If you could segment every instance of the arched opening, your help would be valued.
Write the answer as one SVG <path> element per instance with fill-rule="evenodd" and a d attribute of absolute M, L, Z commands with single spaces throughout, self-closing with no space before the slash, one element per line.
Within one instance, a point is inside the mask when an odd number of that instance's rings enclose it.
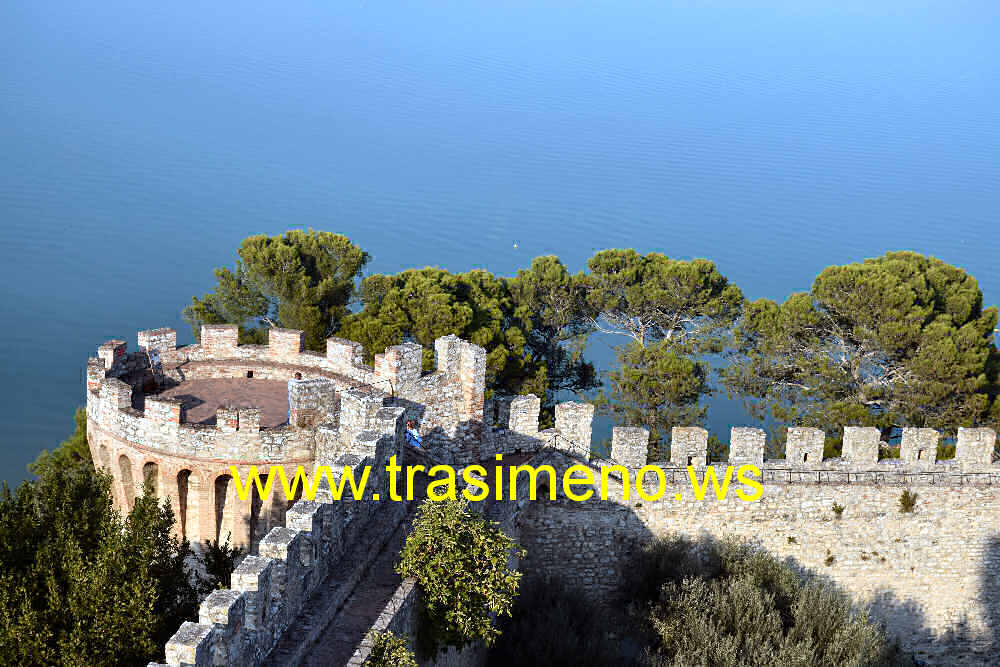
<path fill-rule="evenodd" d="M 191 470 L 182 470 L 177 475 L 178 518 L 180 529 L 182 539 L 189 539 L 187 525 L 189 513 L 188 512 L 188 504 Z"/>
<path fill-rule="evenodd" d="M 807 453 L 803 453 L 803 463 L 804 463 L 808 461 L 808 453 L 806 452 Z"/>
<path fill-rule="evenodd" d="M 144 486 L 148 486 L 154 496 L 159 496 L 159 491 L 158 484 L 159 480 L 158 465 L 154 462 L 148 462 L 143 465 L 143 480 Z"/>
<path fill-rule="evenodd" d="M 261 513 L 263 501 L 255 485 L 251 491 L 251 498 L 249 522 L 249 537 L 251 553 L 257 553 L 257 548 L 259 541 L 263 538 L 266 533 L 266 527 L 265 522 L 261 520 Z"/>
<path fill-rule="evenodd" d="M 127 511 L 131 511 L 134 507 L 135 501 L 135 485 L 132 472 L 132 464 L 129 458 L 124 454 L 119 457 L 119 468 L 123 494 L 122 497 Z"/>
<path fill-rule="evenodd" d="M 215 528 L 215 539 L 220 543 L 225 543 L 227 536 L 231 544 L 236 540 L 234 517 L 235 513 L 235 499 L 231 497 L 233 493 L 233 483 L 230 475 L 226 474 L 217 477 L 214 484 Z"/>

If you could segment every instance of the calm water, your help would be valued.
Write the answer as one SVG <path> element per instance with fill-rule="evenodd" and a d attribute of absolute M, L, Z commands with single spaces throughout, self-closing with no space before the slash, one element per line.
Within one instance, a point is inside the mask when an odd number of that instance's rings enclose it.
<path fill-rule="evenodd" d="M 234 249 L 246 235 L 310 226 L 345 233 L 374 255 L 372 272 L 427 265 L 511 273 L 537 255 L 557 252 L 575 271 L 597 249 L 624 245 L 681 257 L 708 256 L 751 297 L 779 298 L 807 287 L 822 268 L 904 248 L 930 253 L 964 267 L 979 279 L 988 303 L 1000 302 L 996 232 L 1000 202 L 1000 52 L 996 45 L 1000 5 L 993 1 L 679 2 L 387 2 L 371 0 L 241 3 L 40 2 L 0 2 L 0 305 L 5 318 L 0 359 L 0 478 L 19 482 L 27 462 L 69 433 L 72 408 L 83 401 L 85 361 L 106 338 L 123 337 L 134 347 L 136 330 L 172 325 L 190 340 L 178 311 L 212 284 L 211 268 L 232 262 Z M 721 431 L 742 420 L 735 405 L 721 403 L 713 412 L 712 427 Z"/>

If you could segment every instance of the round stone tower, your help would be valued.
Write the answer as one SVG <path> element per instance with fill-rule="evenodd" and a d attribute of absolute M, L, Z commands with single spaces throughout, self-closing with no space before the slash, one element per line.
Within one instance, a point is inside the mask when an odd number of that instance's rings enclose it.
<path fill-rule="evenodd" d="M 267 345 L 238 345 L 236 325 L 202 326 L 199 344 L 178 347 L 174 329 L 139 331 L 137 352 L 129 353 L 123 340 L 108 341 L 88 363 L 87 388 L 88 439 L 94 463 L 112 473 L 114 503 L 127 512 L 147 483 L 173 506 L 178 534 L 195 543 L 217 539 L 253 549 L 271 527 L 284 525 L 284 514 L 291 504 L 278 483 L 271 498 L 260 498 L 254 488 L 244 501 L 238 498 L 231 470 L 234 465 L 244 483 L 252 465 L 264 473 L 272 465 L 284 465 L 290 480 L 300 465 L 312 476 L 315 466 L 374 460 L 376 435 L 391 434 L 391 446 L 378 448 L 379 460 L 400 452 L 403 423 L 416 418 L 426 447 L 439 458 L 459 465 L 479 459 L 483 436 L 483 402 L 485 351 L 452 335 L 435 341 L 436 372 L 422 373 L 423 349 L 412 342 L 390 347 L 375 356 L 374 367 L 364 366 L 361 344 L 337 338 L 328 338 L 326 354 L 305 350 L 302 331 L 271 328 Z M 302 381 L 290 383 L 298 372 Z"/>

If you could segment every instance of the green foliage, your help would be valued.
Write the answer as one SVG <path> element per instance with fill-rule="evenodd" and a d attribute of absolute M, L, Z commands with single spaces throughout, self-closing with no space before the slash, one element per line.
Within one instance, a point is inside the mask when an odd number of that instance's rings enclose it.
<path fill-rule="evenodd" d="M 901 457 L 901 450 L 900 446 L 884 445 L 880 444 L 878 450 L 878 459 L 897 459 Z"/>
<path fill-rule="evenodd" d="M 206 584 L 209 589 L 231 587 L 231 576 L 236 566 L 236 561 L 243 553 L 243 549 L 239 547 L 231 547 L 230 542 L 230 536 L 228 532 L 225 541 L 221 546 L 217 540 L 205 540 L 201 555 L 201 559 L 208 578 Z"/>
<path fill-rule="evenodd" d="M 509 567 L 508 558 L 512 553 L 519 556 L 525 555 L 495 524 L 471 512 L 464 501 L 424 502 L 420 507 L 411 532 L 405 543 L 397 569 L 402 576 L 415 578 L 421 592 L 422 609 L 420 634 L 422 646 L 430 655 L 447 645 L 460 647 L 479 639 L 491 645 L 500 633 L 493 625 L 492 616 L 510 616 L 521 575 Z"/>
<path fill-rule="evenodd" d="M 853 611 L 849 600 L 829 585 L 815 580 L 805 581 L 792 566 L 742 542 L 692 544 L 678 538 L 647 549 L 646 558 L 655 553 L 674 562 L 660 564 L 664 574 L 654 602 L 641 608 L 656 641 L 647 654 L 647 664 L 659 666 L 711 665 L 720 667 L 737 666 L 885 665 L 912 664 L 886 637 L 881 627 L 871 622 L 865 615 Z"/>
<path fill-rule="evenodd" d="M 677 352 L 667 340 L 661 340 L 644 347 L 632 342 L 618 349 L 618 365 L 607 374 L 608 390 L 602 392 L 595 403 L 601 412 L 614 416 L 618 423 L 643 425 L 650 429 L 649 460 L 667 460 L 669 456 L 668 442 L 672 426 L 703 424 L 708 410 L 699 400 L 710 392 L 708 365 Z"/>
<path fill-rule="evenodd" d="M 700 400 L 711 393 L 710 370 L 702 355 L 723 351 L 731 328 L 741 312 L 743 297 L 739 289 L 722 276 L 711 261 L 699 259 L 689 261 L 673 260 L 657 252 L 643 256 L 631 249 L 598 251 L 588 262 L 589 272 L 583 282 L 592 325 L 599 331 L 631 337 L 630 343 L 618 350 L 619 365 L 608 374 L 608 388 L 597 400 L 599 411 L 616 417 L 616 422 L 647 425 L 651 431 L 649 460 L 667 459 L 670 428 L 674 426 L 698 425 L 704 422 L 707 410 Z"/>
<path fill-rule="evenodd" d="M 264 325 L 304 330 L 308 349 L 322 350 L 325 339 L 334 333 L 347 312 L 356 279 L 369 259 L 369 255 L 356 246 L 345 236 L 328 232 L 310 231 L 291 230 L 280 236 L 257 235 L 245 239 L 238 250 L 239 258 L 234 269 L 220 268 L 215 271 L 217 283 L 214 291 L 193 299 L 183 314 L 197 337 L 203 324 L 227 323 L 240 325 L 240 342 L 265 343 L 267 335 Z"/>
<path fill-rule="evenodd" d="M 30 473 L 37 476 L 44 476 L 47 469 L 55 467 L 80 467 L 92 470 L 93 465 L 87 439 L 87 417 L 85 408 L 77 408 L 74 414 L 74 421 L 75 427 L 72 435 L 61 443 L 57 448 L 52 451 L 43 450 L 34 461 L 27 466 Z"/>
<path fill-rule="evenodd" d="M 862 263 L 829 267 L 816 278 L 810 293 L 793 294 L 782 304 L 764 299 L 746 305 L 744 321 L 737 329 L 737 346 L 723 375 L 729 393 L 745 397 L 759 417 L 770 411 L 775 420 L 831 430 L 843 425 L 870 425 L 884 429 L 904 425 L 951 429 L 988 420 L 991 380 L 995 375 L 997 352 L 992 339 L 998 310 L 982 307 L 982 294 L 974 278 L 952 265 L 911 252 L 894 252 Z"/>
<path fill-rule="evenodd" d="M 908 489 L 905 489 L 899 498 L 900 512 L 903 513 L 912 513 L 914 510 L 916 505 L 918 494 L 912 492 Z"/>
<path fill-rule="evenodd" d="M 657 340 L 666 340 L 679 352 L 720 352 L 728 335 L 728 330 L 740 315 L 743 299 L 741 291 L 720 274 L 713 262 L 703 259 L 687 261 L 671 259 L 659 253 L 653 253 L 643 256 L 632 249 L 612 249 L 598 252 L 588 262 L 589 272 L 584 282 L 587 303 L 600 319 L 592 322 L 599 330 L 630 336 L 640 347 Z"/>
<path fill-rule="evenodd" d="M 531 357 L 544 363 L 548 382 L 545 409 L 553 403 L 553 394 L 566 391 L 580 393 L 599 387 L 599 381 L 592 364 L 582 357 L 591 329 L 589 318 L 594 314 L 586 302 L 585 279 L 582 273 L 571 275 L 556 256 L 543 256 L 533 259 L 530 269 L 518 271 L 516 277 L 507 281 L 515 311 L 515 319 L 526 323 L 527 333 L 526 347 Z M 544 413 L 541 420 L 545 422 L 550 415 Z"/>
<path fill-rule="evenodd" d="M 488 389 L 504 396 L 535 393 L 550 407 L 556 390 L 586 391 L 597 385 L 593 366 L 582 359 L 585 328 L 580 326 L 578 278 L 571 277 L 556 257 L 541 257 L 514 279 L 499 278 L 481 269 L 457 275 L 438 268 L 410 270 L 394 275 L 371 275 L 361 285 L 362 310 L 347 317 L 338 335 L 363 343 L 370 364 L 373 355 L 390 345 L 412 340 L 424 346 L 424 370 L 433 369 L 435 339 L 452 333 L 487 349 L 486 380 Z"/>
<path fill-rule="evenodd" d="M 371 631 L 369 635 L 373 645 L 371 652 L 364 663 L 365 667 L 419 667 L 413 653 L 409 648 L 407 640 L 388 631 L 382 632 Z"/>
<path fill-rule="evenodd" d="M 168 502 L 161 505 L 148 493 L 138 500 L 129 517 L 122 517 L 112 508 L 109 476 L 84 466 L 41 466 L 39 479 L 21 484 L 13 493 L 5 485 L 0 496 L 0 654 L 11 664 L 34 665 L 141 665 L 161 655 L 162 646 L 182 621 L 197 616 L 197 584 L 184 562 L 189 553 L 188 545 L 171 536 L 173 517 Z"/>
<path fill-rule="evenodd" d="M 842 517 L 845 507 L 838 503 L 834 502 L 831 509 L 836 518 L 839 519 Z"/>
<path fill-rule="evenodd" d="M 633 663 L 623 656 L 619 643 L 607 638 L 607 633 L 618 628 L 609 627 L 607 615 L 594 613 L 595 603 L 579 589 L 562 580 L 525 577 L 510 619 L 502 620 L 501 629 L 503 633 L 491 649 L 488 658 L 488 665 L 498 667 L 533 667 L 540 664 L 549 667 L 603 667 L 607 665 L 628 665 Z"/>

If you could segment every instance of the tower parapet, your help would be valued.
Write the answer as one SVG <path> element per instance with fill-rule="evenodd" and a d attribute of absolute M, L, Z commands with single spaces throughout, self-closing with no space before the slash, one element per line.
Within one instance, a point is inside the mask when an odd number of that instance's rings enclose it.
<path fill-rule="evenodd" d="M 367 449 L 357 450 L 365 432 L 380 431 L 395 414 L 381 412 L 385 406 L 399 406 L 398 438 L 403 434 L 402 412 L 419 420 L 426 444 L 452 461 L 471 459 L 480 446 L 486 351 L 454 336 L 438 341 L 439 369 L 426 375 L 421 372 L 423 349 L 411 342 L 389 347 L 376 357 L 375 367 L 364 366 L 361 344 L 329 338 L 325 355 L 304 349 L 304 332 L 285 329 L 269 329 L 267 345 L 239 345 L 236 325 L 204 325 L 198 344 L 178 346 L 176 331 L 164 328 L 138 332 L 138 350 L 131 354 L 124 339 L 109 340 L 88 363 L 87 386 L 88 434 L 94 462 L 112 472 L 115 503 L 126 512 L 150 479 L 161 497 L 171 497 L 180 533 L 196 543 L 203 539 L 225 538 L 228 531 L 236 545 L 256 547 L 268 527 L 282 522 L 285 503 L 273 498 L 236 500 L 231 465 L 244 477 L 251 467 L 287 466 L 291 473 L 300 465 L 310 472 L 317 465 L 336 462 L 342 455 L 368 456 Z M 154 350 L 162 365 L 162 373 L 154 374 L 150 364 Z M 289 383 L 297 371 L 304 381 Z"/>

